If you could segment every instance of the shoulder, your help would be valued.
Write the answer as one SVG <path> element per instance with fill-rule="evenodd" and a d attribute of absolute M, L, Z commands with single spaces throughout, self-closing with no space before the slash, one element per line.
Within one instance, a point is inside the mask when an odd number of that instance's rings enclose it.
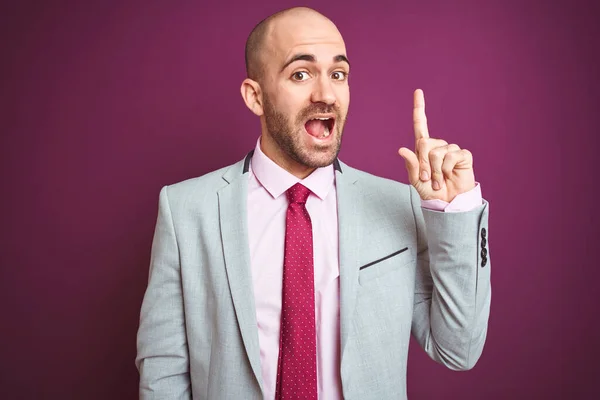
<path fill-rule="evenodd" d="M 212 198 L 216 199 L 216 195 L 219 190 L 228 184 L 227 177 L 241 177 L 243 173 L 244 160 L 238 162 L 222 168 L 212 171 L 200 176 L 188 179 L 162 187 L 161 196 L 166 196 L 171 206 L 184 204 L 191 201 L 197 204 L 200 202 L 207 201 Z"/>
<path fill-rule="evenodd" d="M 351 167 L 344 163 L 340 162 L 343 175 L 347 175 L 350 179 L 355 181 L 360 187 L 363 192 L 367 193 L 371 196 L 375 196 L 392 197 L 394 200 L 411 202 L 412 191 L 415 189 L 410 185 L 390 179 L 382 177 Z"/>
<path fill-rule="evenodd" d="M 217 190 L 224 184 L 223 175 L 231 166 L 229 166 L 207 173 L 203 175 L 167 185 L 166 187 L 169 197 L 180 197 L 200 191 L 212 191 Z"/>

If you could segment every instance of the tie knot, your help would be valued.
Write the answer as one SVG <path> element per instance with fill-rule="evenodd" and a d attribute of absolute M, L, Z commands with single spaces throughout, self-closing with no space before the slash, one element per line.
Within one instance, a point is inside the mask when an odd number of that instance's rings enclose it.
<path fill-rule="evenodd" d="M 298 183 L 288 189 L 286 193 L 288 198 L 289 203 L 302 203 L 302 204 L 306 203 L 308 197 L 310 193 L 310 190 L 301 184 Z"/>

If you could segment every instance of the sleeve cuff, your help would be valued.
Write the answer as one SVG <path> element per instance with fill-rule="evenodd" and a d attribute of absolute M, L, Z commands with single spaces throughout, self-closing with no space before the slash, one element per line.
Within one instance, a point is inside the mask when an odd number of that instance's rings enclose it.
<path fill-rule="evenodd" d="M 469 191 L 458 195 L 449 203 L 442 200 L 421 200 L 421 206 L 424 208 L 436 211 L 451 212 L 464 212 L 472 210 L 481 205 L 483 201 L 481 191 L 480 184 L 476 182 L 476 186 Z"/>

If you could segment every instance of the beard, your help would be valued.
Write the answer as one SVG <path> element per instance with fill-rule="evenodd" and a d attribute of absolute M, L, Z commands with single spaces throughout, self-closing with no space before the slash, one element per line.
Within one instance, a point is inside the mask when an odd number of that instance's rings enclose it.
<path fill-rule="evenodd" d="M 264 111 L 266 127 L 269 135 L 274 141 L 282 152 L 297 163 L 310 168 L 318 168 L 331 165 L 336 158 L 341 148 L 341 140 L 346 118 L 342 114 L 338 106 L 332 106 L 321 103 L 315 103 L 301 110 L 292 124 L 288 117 L 276 109 L 265 95 L 264 100 Z M 321 145 L 317 144 L 308 144 L 305 135 L 308 135 L 303 124 L 310 116 L 318 114 L 331 113 L 335 115 L 335 124 L 331 135 L 335 135 L 330 143 Z"/>

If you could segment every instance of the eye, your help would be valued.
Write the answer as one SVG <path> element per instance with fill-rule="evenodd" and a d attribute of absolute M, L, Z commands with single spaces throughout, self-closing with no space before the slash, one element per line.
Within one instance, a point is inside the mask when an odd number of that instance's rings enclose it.
<path fill-rule="evenodd" d="M 292 75 L 292 79 L 296 81 L 304 81 L 308 79 L 309 77 L 308 73 L 305 71 L 297 71 Z"/>
<path fill-rule="evenodd" d="M 347 73 L 343 71 L 336 71 L 331 74 L 332 79 L 339 81 L 343 81 L 347 79 Z"/>

